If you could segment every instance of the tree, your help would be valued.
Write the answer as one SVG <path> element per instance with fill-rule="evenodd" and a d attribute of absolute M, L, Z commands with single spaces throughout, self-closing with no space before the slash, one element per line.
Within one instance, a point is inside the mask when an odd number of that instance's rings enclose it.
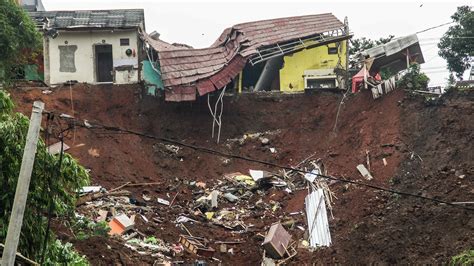
<path fill-rule="evenodd" d="M 365 37 L 350 40 L 349 53 L 349 69 L 355 69 L 359 70 L 361 67 L 361 63 L 359 55 L 362 51 L 372 48 L 378 45 L 384 44 L 391 41 L 394 37 L 394 35 L 389 35 L 388 37 L 384 38 L 383 37 L 378 39 L 379 40 L 372 40 Z"/>
<path fill-rule="evenodd" d="M 401 87 L 413 90 L 426 90 L 427 86 L 428 86 L 429 80 L 428 76 L 420 71 L 420 67 L 418 63 L 412 63 L 405 73 L 397 82 L 397 87 Z"/>
<path fill-rule="evenodd" d="M 77 191 L 89 182 L 89 177 L 85 169 L 81 166 L 68 154 L 63 155 L 61 164 L 59 164 L 60 155 L 49 155 L 44 142 L 39 140 L 29 190 L 28 198 L 18 249 L 22 254 L 32 259 L 39 260 L 43 248 L 43 242 L 46 234 L 47 222 L 46 215 L 52 202 L 54 207 L 54 214 L 60 216 L 68 215 L 73 216 Z M 8 95 L 4 90 L 0 90 L 0 213 L 0 243 L 5 241 L 11 211 L 24 149 L 29 122 L 28 118 L 21 114 L 13 112 L 13 103 Z M 49 237 L 47 255 L 50 260 L 56 256 L 60 257 L 58 253 L 68 249 L 57 244 L 53 237 Z"/>
<path fill-rule="evenodd" d="M 0 0 L 0 83 L 8 82 L 13 77 L 12 70 L 17 66 L 26 63 L 34 54 L 38 52 L 41 47 L 41 41 L 40 34 L 36 29 L 34 23 L 22 8 L 15 4 L 15 1 L 11 0 Z"/>
<path fill-rule="evenodd" d="M 451 26 L 443 36 L 438 44 L 439 51 L 439 55 L 446 60 L 450 71 L 455 73 L 458 78 L 462 79 L 463 72 L 471 67 L 471 59 L 474 57 L 474 13 L 469 6 L 462 6 L 457 8 L 457 11 L 451 17 L 455 25 Z"/>

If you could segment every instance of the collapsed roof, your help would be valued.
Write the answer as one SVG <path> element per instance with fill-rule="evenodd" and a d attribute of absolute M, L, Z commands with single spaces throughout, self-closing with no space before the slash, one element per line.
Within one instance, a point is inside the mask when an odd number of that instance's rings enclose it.
<path fill-rule="evenodd" d="M 172 45 L 163 45 L 163 42 L 154 39 L 143 33 L 144 39 L 158 54 L 162 80 L 165 88 L 166 100 L 171 101 L 196 100 L 196 90 L 201 96 L 213 91 L 221 89 L 229 83 L 244 67 L 248 60 L 252 65 L 274 57 L 294 52 L 308 47 L 307 41 L 313 41 L 313 46 L 315 46 L 346 39 L 350 37 L 343 23 L 337 19 L 333 14 L 321 14 L 273 19 L 239 24 L 226 29 L 210 48 L 194 49 L 182 48 Z"/>
<path fill-rule="evenodd" d="M 48 11 L 28 12 L 31 18 L 38 23 L 47 23 L 46 28 L 63 29 L 86 28 L 137 28 L 144 25 L 144 9 L 118 9 L 116 10 L 89 10 L 67 11 Z"/>
<path fill-rule="evenodd" d="M 361 52 L 361 54 L 366 58 L 366 62 L 370 66 L 369 69 L 372 72 L 379 72 L 383 68 L 389 68 L 391 72 L 396 73 L 407 68 L 407 56 L 410 62 L 416 62 L 420 64 L 425 63 L 419 42 L 416 34 L 397 38 L 389 42 L 369 49 Z"/>

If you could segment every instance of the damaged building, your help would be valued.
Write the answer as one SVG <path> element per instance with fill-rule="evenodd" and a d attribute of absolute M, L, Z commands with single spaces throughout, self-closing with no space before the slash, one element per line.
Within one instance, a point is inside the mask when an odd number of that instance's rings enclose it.
<path fill-rule="evenodd" d="M 322 14 L 272 19 L 238 24 L 226 29 L 210 47 L 201 49 L 194 49 L 184 45 L 170 44 L 160 40 L 158 34 L 149 35 L 143 32 L 142 37 L 149 47 L 145 64 L 149 64 L 152 71 L 145 71 L 145 79 L 150 85 L 163 90 L 167 101 L 194 101 L 197 97 L 219 90 L 236 93 L 266 91 L 297 92 L 314 89 L 333 89 L 346 87 L 347 51 L 347 41 L 351 36 L 346 19 L 344 23 L 331 14 Z"/>
<path fill-rule="evenodd" d="M 144 28 L 144 9 L 124 9 L 122 10 L 94 10 L 29 12 L 30 16 L 37 22 L 40 30 L 44 32 L 43 50 L 44 56 L 44 81 L 49 85 L 63 83 L 69 81 L 85 82 L 93 84 L 102 83 L 127 84 L 138 83 L 140 79 L 140 57 L 142 53 L 142 44 L 138 34 L 138 28 Z"/>

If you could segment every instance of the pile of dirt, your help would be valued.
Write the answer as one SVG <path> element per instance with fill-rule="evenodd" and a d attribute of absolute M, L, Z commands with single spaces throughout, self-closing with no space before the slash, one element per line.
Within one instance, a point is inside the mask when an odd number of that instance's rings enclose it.
<path fill-rule="evenodd" d="M 12 91 L 18 110 L 28 115 L 33 101 L 39 99 L 45 101 L 47 110 L 72 114 L 78 118 L 126 128 L 165 138 L 283 165 L 294 166 L 310 156 L 322 159 L 330 175 L 451 201 L 467 201 L 472 198 L 473 146 L 472 114 L 473 110 L 472 92 L 447 94 L 435 104 L 427 104 L 425 99 L 396 90 L 374 101 L 368 90 L 345 99 L 336 122 L 336 116 L 342 94 L 322 92 L 311 95 L 245 95 L 225 97 L 221 141 L 218 145 L 211 137 L 212 120 L 206 100 L 190 103 L 165 103 L 158 99 L 143 95 L 140 86 L 95 86 L 77 84 L 72 87 L 60 87 L 45 95 L 38 89 Z M 333 242 L 332 246 L 312 253 L 303 248 L 298 249 L 298 254 L 291 263 L 321 262 L 326 263 L 362 263 L 445 262 L 453 255 L 473 246 L 473 212 L 421 200 L 382 192 L 366 187 L 336 182 L 330 186 L 337 198 L 333 205 L 334 218 L 329 221 Z M 276 172 L 280 170 L 252 162 L 226 158 L 182 147 L 172 153 L 165 143 L 129 134 L 113 134 L 109 132 L 79 129 L 69 133 L 66 142 L 71 148 L 69 152 L 91 171 L 92 182 L 110 189 L 128 182 L 161 182 L 159 186 L 130 188 L 133 197 L 140 197 L 144 192 L 156 197 L 176 196 L 175 205 L 187 207 L 193 199 L 192 188 L 188 185 L 190 181 L 200 181 L 210 185 L 220 181 L 224 174 L 235 172 L 247 173 L 250 168 Z M 292 212 L 303 211 L 306 189 L 289 193 L 272 188 L 264 192 L 264 201 L 276 200 L 283 207 L 272 216 L 262 219 L 257 213 L 247 221 L 255 225 L 251 231 L 236 235 L 232 231 L 204 222 L 188 226 L 191 233 L 214 241 L 239 239 L 246 243 L 235 247 L 234 254 L 219 253 L 214 256 L 227 264 L 259 264 L 262 256 L 261 239 L 258 234 L 265 234 L 269 226 Z M 73 242 L 78 250 L 93 262 L 98 264 L 121 263 L 151 263 L 154 259 L 135 256 L 113 239 L 99 242 L 95 239 L 77 241 L 65 232 L 63 238 Z M 137 227 L 142 232 L 175 244 L 183 231 L 172 222 L 184 209 L 155 206 L 156 216 L 164 219 L 163 223 L 138 223 Z M 374 179 L 368 182 L 355 170 L 358 164 L 367 164 L 367 156 Z M 242 138 L 250 133 L 262 133 L 269 143 L 262 144 L 260 138 Z M 181 259 L 191 263 L 198 258 L 186 253 Z M 290 229 L 295 238 L 304 237 L 300 229 Z M 67 230 L 58 228 L 60 233 Z M 302 216 L 298 221 L 304 223 Z"/>

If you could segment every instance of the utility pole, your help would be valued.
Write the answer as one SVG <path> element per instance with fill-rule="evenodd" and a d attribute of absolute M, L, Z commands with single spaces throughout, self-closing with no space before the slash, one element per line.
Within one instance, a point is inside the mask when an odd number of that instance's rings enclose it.
<path fill-rule="evenodd" d="M 37 147 L 44 103 L 39 101 L 34 101 L 28 131 L 19 176 L 17 184 L 13 206 L 10 218 L 6 240 L 1 263 L 2 266 L 12 266 L 15 262 L 17 248 L 21 231 L 25 207 L 34 163 Z"/>

